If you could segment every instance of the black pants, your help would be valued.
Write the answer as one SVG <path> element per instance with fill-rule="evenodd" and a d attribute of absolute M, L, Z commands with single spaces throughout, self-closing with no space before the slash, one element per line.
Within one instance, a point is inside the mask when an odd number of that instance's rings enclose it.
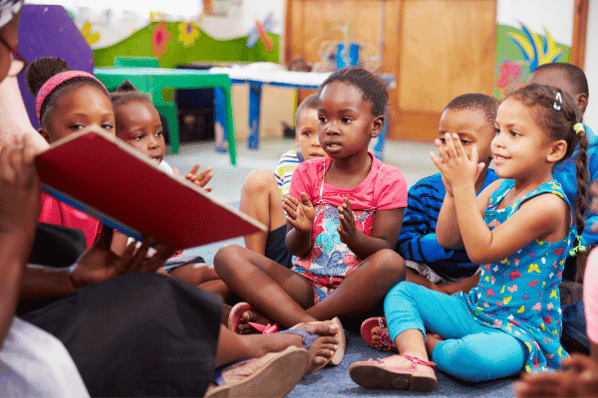
<path fill-rule="evenodd" d="M 212 378 L 221 318 L 222 302 L 219 297 L 203 291 L 185 283 L 154 273 L 136 273 L 76 290 L 50 305 L 23 315 L 23 318 L 47 331 L 62 341 L 72 357 L 88 389 L 91 396 L 203 396 Z"/>

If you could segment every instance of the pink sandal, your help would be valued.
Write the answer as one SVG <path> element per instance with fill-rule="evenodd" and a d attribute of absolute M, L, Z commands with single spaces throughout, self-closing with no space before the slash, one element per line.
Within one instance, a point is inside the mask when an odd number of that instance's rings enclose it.
<path fill-rule="evenodd" d="M 362 324 L 360 329 L 362 338 L 371 346 L 381 351 L 389 351 L 398 352 L 396 345 L 393 342 L 388 332 L 386 321 L 384 317 L 373 317 L 365 320 Z M 375 327 L 381 327 L 380 342 L 380 347 L 375 347 L 373 343 L 372 336 L 372 329 Z"/>
<path fill-rule="evenodd" d="M 411 369 L 403 369 L 392 367 L 388 365 L 380 359 L 356 362 L 351 365 L 349 370 L 351 378 L 354 382 L 367 389 L 381 389 L 388 390 L 392 389 L 403 390 L 407 390 L 415 392 L 429 392 L 434 390 L 437 385 L 437 380 L 434 371 L 436 365 L 432 362 L 425 361 L 418 358 L 402 354 L 404 355 L 397 355 L 412 361 Z M 416 370 L 417 364 L 431 367 L 433 369 Z"/>

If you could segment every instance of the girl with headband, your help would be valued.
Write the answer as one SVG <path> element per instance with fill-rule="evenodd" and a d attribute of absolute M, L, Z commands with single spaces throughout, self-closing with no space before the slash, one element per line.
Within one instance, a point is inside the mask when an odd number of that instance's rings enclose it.
<path fill-rule="evenodd" d="M 26 79 L 30 92 L 36 96 L 36 111 L 40 126 L 39 133 L 50 143 L 74 133 L 82 131 L 103 131 L 110 134 L 115 134 L 115 120 L 109 93 L 103 84 L 92 75 L 86 72 L 73 70 L 67 66 L 66 62 L 60 58 L 40 57 L 28 66 Z M 102 224 L 94 218 L 42 192 L 39 221 L 81 230 L 85 233 L 86 247 L 90 248 L 98 235 Z"/>

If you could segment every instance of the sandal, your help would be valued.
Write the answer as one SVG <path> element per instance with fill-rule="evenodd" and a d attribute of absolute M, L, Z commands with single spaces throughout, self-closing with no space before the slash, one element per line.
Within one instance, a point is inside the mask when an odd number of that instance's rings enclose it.
<path fill-rule="evenodd" d="M 224 371 L 243 364 L 249 361 L 243 361 L 221 367 L 215 370 L 214 380 L 218 386 L 209 388 L 204 398 L 245 397 L 284 397 L 293 389 L 303 376 L 308 366 L 310 359 L 310 355 L 306 350 L 295 347 L 288 347 L 286 350 L 276 353 L 265 354 L 271 357 L 267 362 L 247 377 L 245 377 L 240 380 L 227 383 L 222 376 Z"/>
<path fill-rule="evenodd" d="M 415 392 L 429 392 L 434 390 L 437 385 L 437 380 L 434 371 L 436 365 L 432 362 L 425 361 L 418 358 L 402 354 L 398 355 L 412 361 L 411 369 L 402 369 L 389 366 L 385 362 L 380 359 L 357 362 L 351 365 L 349 370 L 351 378 L 354 382 L 367 389 L 381 389 L 388 390 L 392 389 L 403 390 L 407 390 Z M 421 371 L 415 369 L 417 364 L 431 367 L 433 369 L 426 369 Z"/>
<path fill-rule="evenodd" d="M 245 323 L 241 321 L 242 315 L 247 311 L 254 311 L 253 307 L 249 303 L 245 302 L 240 302 L 231 308 L 228 319 L 228 328 L 234 332 L 238 334 L 238 327 L 241 323 Z M 275 333 L 278 329 L 278 324 L 270 325 L 271 324 L 263 325 L 252 322 L 245 322 L 252 327 L 257 330 L 255 331 L 265 334 Z"/>
<path fill-rule="evenodd" d="M 389 351 L 398 352 L 396 345 L 393 342 L 389 334 L 387 325 L 384 317 L 373 317 L 365 320 L 362 324 L 360 329 L 362 338 L 371 346 L 381 351 Z M 381 327 L 380 340 L 380 347 L 375 347 L 373 343 L 372 336 L 372 329 L 375 327 Z"/>
<path fill-rule="evenodd" d="M 336 324 L 339 330 L 336 334 L 339 340 L 338 348 L 332 356 L 325 362 L 319 365 L 308 373 L 314 373 L 329 364 L 336 365 L 340 364 L 344 356 L 346 345 L 346 339 L 342 325 L 337 316 L 331 321 Z M 314 342 L 321 336 L 317 334 L 312 334 L 307 331 L 302 329 L 297 329 L 295 325 L 293 328 L 278 332 L 279 333 L 297 334 L 303 338 L 304 349 L 309 350 Z"/>

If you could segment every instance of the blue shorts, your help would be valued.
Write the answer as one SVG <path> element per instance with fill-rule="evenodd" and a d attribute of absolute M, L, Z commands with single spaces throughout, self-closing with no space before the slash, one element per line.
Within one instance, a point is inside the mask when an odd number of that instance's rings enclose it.
<path fill-rule="evenodd" d="M 268 233 L 265 256 L 289 269 L 292 267 L 292 254 L 288 250 L 285 243 L 286 233 L 286 225 L 284 225 Z"/>

